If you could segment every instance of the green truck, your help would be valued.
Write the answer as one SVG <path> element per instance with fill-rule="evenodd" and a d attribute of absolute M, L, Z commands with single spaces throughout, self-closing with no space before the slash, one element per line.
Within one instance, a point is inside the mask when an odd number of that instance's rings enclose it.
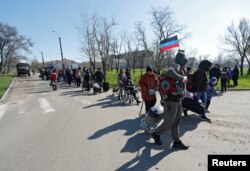
<path fill-rule="evenodd" d="M 17 76 L 24 75 L 26 75 L 26 73 L 29 77 L 31 75 L 30 72 L 30 65 L 27 63 L 18 63 L 16 66 L 17 72 Z"/>

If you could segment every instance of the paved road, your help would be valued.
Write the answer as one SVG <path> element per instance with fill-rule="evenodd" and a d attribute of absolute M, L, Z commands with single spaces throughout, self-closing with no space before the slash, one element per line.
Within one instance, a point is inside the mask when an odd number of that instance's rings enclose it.
<path fill-rule="evenodd" d="M 122 104 L 117 101 L 117 97 L 112 96 L 111 92 L 94 95 L 91 93 L 81 93 L 80 89 L 74 86 L 60 85 L 58 91 L 52 91 L 48 81 L 41 80 L 35 76 L 29 77 L 18 77 L 9 93 L 5 104 L 0 105 L 0 170 L 13 171 L 11 170 L 30 171 L 51 171 L 60 170 L 75 171 L 134 170 L 207 170 L 207 154 L 250 154 L 249 144 L 250 134 L 249 114 L 250 108 L 250 92 L 228 92 L 223 97 L 213 99 L 211 107 L 212 112 L 209 116 L 213 122 L 212 124 L 201 122 L 197 115 L 190 113 L 190 117 L 183 117 L 180 129 L 183 141 L 192 146 L 188 151 L 173 151 L 171 148 L 171 139 L 168 131 L 162 137 L 164 144 L 161 148 L 154 145 L 148 135 L 137 132 L 139 127 L 140 121 L 138 114 L 140 110 L 140 106 Z"/>

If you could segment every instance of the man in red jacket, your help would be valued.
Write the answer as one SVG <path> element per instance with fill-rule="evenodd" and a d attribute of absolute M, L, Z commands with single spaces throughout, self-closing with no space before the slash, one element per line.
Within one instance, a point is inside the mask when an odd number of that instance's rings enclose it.
<path fill-rule="evenodd" d="M 57 75 L 56 70 L 52 70 L 54 71 L 50 74 L 50 78 L 51 82 L 50 84 L 52 87 L 52 84 L 57 82 Z"/>

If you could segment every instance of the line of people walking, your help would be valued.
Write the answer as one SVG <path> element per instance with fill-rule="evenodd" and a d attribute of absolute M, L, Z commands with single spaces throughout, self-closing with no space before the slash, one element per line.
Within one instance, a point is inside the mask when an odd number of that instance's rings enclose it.
<path fill-rule="evenodd" d="M 184 145 L 179 137 L 179 125 L 181 117 L 182 111 L 186 117 L 189 109 L 190 110 L 200 115 L 201 120 L 211 123 L 211 121 L 206 115 L 206 113 L 209 113 L 208 109 L 211 103 L 212 97 L 219 95 L 225 90 L 223 89 L 219 92 L 216 91 L 215 86 L 220 78 L 223 83 L 224 81 L 223 75 L 225 71 L 228 75 L 228 70 L 224 67 L 221 72 L 217 63 L 212 69 L 211 67 L 213 63 L 208 60 L 202 60 L 199 65 L 197 69 L 193 72 L 191 68 L 187 66 L 188 60 L 185 55 L 184 52 L 179 50 L 175 58 L 175 64 L 167 70 L 164 74 L 167 80 L 161 81 L 162 78 L 157 76 L 153 71 L 152 67 L 148 66 L 145 73 L 138 82 L 141 88 L 141 95 L 145 105 L 146 114 L 155 105 L 157 100 L 156 96 L 156 92 L 159 87 L 161 97 L 161 103 L 164 107 L 164 111 L 163 122 L 156 129 L 151 135 L 157 145 L 162 145 L 161 134 L 167 130 L 171 128 L 171 133 L 173 140 L 173 148 L 188 149 L 188 146 Z M 232 73 L 232 78 L 234 81 L 234 86 L 237 86 L 237 82 L 239 75 L 238 70 L 236 65 Z M 164 81 L 168 80 L 168 83 L 164 82 Z M 229 78 L 227 78 L 227 84 Z M 222 84 L 222 88 L 225 85 Z"/>

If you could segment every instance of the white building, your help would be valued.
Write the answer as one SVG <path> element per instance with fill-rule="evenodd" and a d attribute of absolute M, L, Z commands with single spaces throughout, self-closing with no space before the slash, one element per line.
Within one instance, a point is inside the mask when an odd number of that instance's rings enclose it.
<path fill-rule="evenodd" d="M 79 63 L 76 62 L 72 60 L 68 59 L 64 59 L 63 62 L 58 60 L 49 62 L 47 63 L 47 67 L 48 67 L 52 69 L 62 69 L 64 65 L 65 70 L 67 68 L 71 69 L 80 67 L 79 66 Z"/>

